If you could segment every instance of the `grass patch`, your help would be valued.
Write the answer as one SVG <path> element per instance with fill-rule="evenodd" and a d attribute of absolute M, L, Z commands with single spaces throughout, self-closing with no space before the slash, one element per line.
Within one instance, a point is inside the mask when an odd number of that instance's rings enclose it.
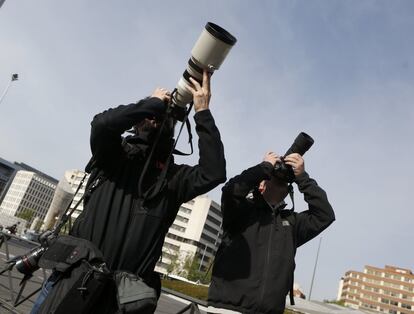
<path fill-rule="evenodd" d="M 207 301 L 208 289 L 208 287 L 189 283 L 177 280 L 163 279 L 162 280 L 162 286 L 169 289 L 179 292 L 197 299 Z"/>
<path fill-rule="evenodd" d="M 176 291 L 200 300 L 207 301 L 208 289 L 208 287 L 193 284 L 177 280 L 166 279 L 162 279 L 162 286 L 169 289 Z M 301 312 L 299 312 L 286 309 L 284 313 L 285 314 L 297 314 Z"/>

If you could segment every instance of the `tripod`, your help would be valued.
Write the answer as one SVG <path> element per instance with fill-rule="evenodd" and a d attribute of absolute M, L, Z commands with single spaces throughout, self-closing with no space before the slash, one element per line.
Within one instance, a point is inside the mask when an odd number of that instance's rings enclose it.
<path fill-rule="evenodd" d="M 40 268 L 37 265 L 37 261 L 45 250 L 44 246 L 37 246 L 28 252 L 27 254 L 16 256 L 6 261 L 6 266 L 0 271 L 0 275 L 2 275 L 6 272 L 8 272 L 9 285 L 9 289 L 11 294 L 11 298 L 14 308 L 30 298 L 41 290 L 41 287 L 38 288 L 22 299 L 21 300 L 22 295 L 27 283 L 32 277 L 34 272 Z M 12 278 L 13 279 L 11 271 L 15 267 L 17 271 L 18 271 L 24 275 L 19 284 L 19 290 L 15 298 L 14 293 Z M 18 239 L 17 237 L 1 232 L 0 235 L 0 247 L 5 244 L 6 257 L 9 258 L 10 254 L 9 253 L 8 241 L 13 237 Z M 44 278 L 46 278 L 46 272 L 43 270 Z"/>
<path fill-rule="evenodd" d="M 87 175 L 85 174 L 80 183 L 71 202 L 68 205 L 58 225 L 52 230 L 44 231 L 39 237 L 40 246 L 36 246 L 27 253 L 9 259 L 9 250 L 7 241 L 13 237 L 21 241 L 21 239 L 11 234 L 0 233 L 0 247 L 5 242 L 6 255 L 8 259 L 6 262 L 6 266 L 0 271 L 0 275 L 1 275 L 8 271 L 9 285 L 11 293 L 11 299 L 14 303 L 15 307 L 28 299 L 40 291 L 42 287 L 40 287 L 21 300 L 22 293 L 29 279 L 33 277 L 33 273 L 40 268 L 38 265 L 39 260 L 43 254 L 48 248 L 51 241 L 57 237 L 61 229 L 68 221 L 73 213 L 84 199 L 84 195 L 82 196 L 69 213 L 68 212 L 72 204 L 74 199 L 82 185 Z M 14 266 L 18 271 L 24 275 L 19 284 L 20 288 L 15 300 L 14 298 L 11 272 Z M 101 182 L 97 181 L 93 183 L 91 188 L 94 188 Z M 44 277 L 46 279 L 46 273 L 43 269 Z"/>

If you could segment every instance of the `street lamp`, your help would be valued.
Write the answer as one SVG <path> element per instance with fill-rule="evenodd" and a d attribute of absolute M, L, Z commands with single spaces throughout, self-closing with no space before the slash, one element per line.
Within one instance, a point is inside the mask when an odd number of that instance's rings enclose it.
<path fill-rule="evenodd" d="M 320 239 L 317 252 L 316 259 L 315 261 L 313 273 L 311 282 L 309 295 L 308 299 L 310 302 L 311 298 L 312 290 L 315 276 L 318 260 L 319 254 L 322 238 L 321 236 Z"/>
<path fill-rule="evenodd" d="M 11 79 L 5 89 L 1 97 L 0 98 L 0 104 L 1 104 L 10 87 L 12 82 L 18 80 L 18 75 L 19 74 L 15 73 L 13 75 L 12 73 Z"/>

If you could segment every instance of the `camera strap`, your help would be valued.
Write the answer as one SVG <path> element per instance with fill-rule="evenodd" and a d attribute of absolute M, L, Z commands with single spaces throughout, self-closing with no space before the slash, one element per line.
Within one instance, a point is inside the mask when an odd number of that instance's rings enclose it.
<path fill-rule="evenodd" d="M 83 201 L 86 195 L 94 190 L 104 181 L 103 177 L 99 176 L 91 183 L 88 189 L 80 198 L 75 205 L 70 211 L 68 214 L 68 212 L 73 203 L 75 198 L 83 184 L 88 174 L 89 173 L 85 173 L 79 184 L 71 201 L 68 205 L 61 218 L 59 223 L 56 228 L 52 230 L 52 233 L 57 236 L 62 228 L 68 221 L 71 217 L 74 212 Z"/>
<path fill-rule="evenodd" d="M 184 153 L 174 148 L 173 153 L 173 154 L 183 156 L 188 156 L 193 154 L 193 143 L 192 141 L 193 137 L 191 131 L 190 119 L 186 119 L 185 122 L 187 128 L 188 136 L 189 137 L 188 142 L 190 146 L 190 153 Z M 191 110 L 192 104 L 191 102 L 190 110 Z M 181 134 L 181 129 L 180 132 Z M 178 136 L 177 139 L 178 141 Z M 175 145 L 174 146 L 175 148 Z"/>
<path fill-rule="evenodd" d="M 288 187 L 288 191 L 292 204 L 292 208 L 287 210 L 294 212 L 295 207 L 294 198 L 294 189 L 292 183 L 289 183 Z"/>
<path fill-rule="evenodd" d="M 138 184 L 138 194 L 140 198 L 143 197 L 144 201 L 152 198 L 159 193 L 164 183 L 170 164 L 173 153 L 174 154 L 185 156 L 191 155 L 193 153 L 193 149 L 191 127 L 188 117 L 191 110 L 193 106 L 193 102 L 191 102 L 189 107 L 186 112 L 178 134 L 174 143 L 159 177 L 157 180 L 156 184 L 143 193 L 142 186 L 143 180 L 150 164 L 153 154 L 158 143 L 162 132 L 162 128 L 166 126 L 165 125 L 166 120 L 170 117 L 172 109 L 171 106 L 168 107 L 166 116 L 162 124 L 156 139 L 148 156 L 140 177 Z M 183 153 L 175 149 L 179 138 L 182 132 L 184 125 L 186 125 L 189 136 L 189 141 L 191 152 L 189 153 Z"/>

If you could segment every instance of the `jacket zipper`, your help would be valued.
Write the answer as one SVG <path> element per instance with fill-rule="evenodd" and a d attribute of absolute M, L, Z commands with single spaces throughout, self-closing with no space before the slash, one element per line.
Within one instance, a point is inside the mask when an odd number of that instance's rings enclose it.
<path fill-rule="evenodd" d="M 126 241 L 126 240 L 130 239 L 129 238 L 130 233 L 131 235 L 130 227 L 138 209 L 136 209 L 139 200 L 133 198 L 132 203 L 132 205 L 128 213 L 129 220 L 128 218 L 128 220 L 126 229 L 127 231 L 125 238 L 124 245 Z M 122 255 L 123 255 L 125 248 L 123 245 L 122 251 Z M 142 206 L 142 204 L 138 204 L 141 206 Z"/>
<path fill-rule="evenodd" d="M 273 222 L 270 228 L 269 238 L 267 250 L 267 254 L 264 267 L 263 276 L 263 283 L 261 293 L 260 301 L 258 309 L 262 306 L 263 301 L 267 275 L 269 262 L 270 258 L 270 252 L 272 245 L 273 231 L 274 227 L 276 224 L 276 219 L 275 212 L 276 211 L 272 210 L 272 218 Z"/>

